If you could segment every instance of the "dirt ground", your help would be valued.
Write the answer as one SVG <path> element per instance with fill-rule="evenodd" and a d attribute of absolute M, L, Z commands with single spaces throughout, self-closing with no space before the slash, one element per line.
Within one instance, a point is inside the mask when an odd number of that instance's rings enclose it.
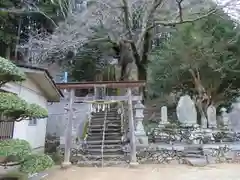
<path fill-rule="evenodd" d="M 167 180 L 240 180 L 240 165 L 236 164 L 217 164 L 219 165 L 214 165 L 203 167 L 194 167 L 179 165 L 141 165 L 135 168 L 124 168 L 116 167 L 102 168 L 72 167 L 66 170 L 58 169 L 53 170 L 48 176 L 43 179 L 46 180 L 80 180 L 78 179 L 85 180 L 135 180 L 162 180 L 160 179 Z"/>

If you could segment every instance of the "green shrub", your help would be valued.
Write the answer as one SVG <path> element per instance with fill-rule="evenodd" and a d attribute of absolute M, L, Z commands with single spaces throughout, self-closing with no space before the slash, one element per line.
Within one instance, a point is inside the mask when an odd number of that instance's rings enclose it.
<path fill-rule="evenodd" d="M 26 77 L 23 71 L 20 70 L 22 69 L 20 69 L 14 64 L 10 61 L 2 57 L 0 57 L 0 81 L 21 81 L 25 80 Z"/>
<path fill-rule="evenodd" d="M 53 160 L 47 155 L 43 154 L 33 154 L 30 145 L 27 141 L 23 140 L 15 139 L 12 139 L 8 140 L 1 140 L 0 143 L 0 149 L 1 157 L 6 157 L 6 159 L 10 156 L 14 156 L 18 157 L 15 159 L 20 165 L 20 169 L 18 169 L 22 172 L 31 174 L 39 172 L 44 170 L 53 166 L 54 164 Z"/>
<path fill-rule="evenodd" d="M 50 156 L 49 156 L 45 154 L 31 154 L 26 157 L 24 162 L 21 164 L 20 169 L 21 172 L 32 174 L 40 172 L 53 166 L 54 164 L 54 163 Z"/>
<path fill-rule="evenodd" d="M 1 140 L 0 143 L 0 155 L 2 156 L 6 156 L 6 157 L 11 155 L 15 155 L 15 156 L 19 157 L 19 160 L 23 160 L 25 157 L 26 156 L 31 153 L 31 149 L 32 150 L 30 145 L 27 141 L 18 139 L 9 139 L 7 140 Z"/>
<path fill-rule="evenodd" d="M 48 156 L 43 154 L 39 155 L 35 154 L 32 154 L 32 150 L 29 143 L 27 141 L 18 139 L 11 139 L 7 140 L 0 140 L 0 157 L 1 165 L 9 166 L 8 162 L 12 161 L 16 164 L 20 165 L 20 171 L 30 174 L 42 171 L 50 167 L 54 164 L 52 159 Z M 0 115 L 2 121 L 19 121 L 24 119 L 28 117 L 31 118 L 45 118 L 48 114 L 47 110 L 36 104 L 29 104 L 24 100 L 12 93 L 0 92 Z M 26 78 L 25 74 L 23 71 L 10 61 L 1 57 L 0 58 L 0 86 L 1 86 L 9 82 L 24 81 Z"/>
<path fill-rule="evenodd" d="M 29 117 L 36 118 L 44 118 L 48 116 L 48 111 L 44 108 L 43 108 L 37 104 L 33 103 L 34 104 L 30 104 L 26 113 L 28 114 L 25 114 Z"/>
<path fill-rule="evenodd" d="M 25 114 L 28 107 L 28 103 L 27 102 L 16 95 L 12 93 L 2 92 L 0 92 L 0 111 L 2 115 L 12 117 L 20 117 L 24 114 Z"/>

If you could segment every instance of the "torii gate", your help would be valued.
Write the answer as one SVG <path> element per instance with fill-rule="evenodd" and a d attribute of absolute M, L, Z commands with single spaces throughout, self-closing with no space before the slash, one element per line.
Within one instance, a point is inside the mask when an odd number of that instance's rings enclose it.
<path fill-rule="evenodd" d="M 147 84 L 146 83 L 145 81 L 123 81 L 125 82 L 119 81 L 120 82 L 112 81 L 100 81 L 94 82 L 88 82 L 66 83 L 58 83 L 56 84 L 59 89 L 64 90 L 68 90 L 69 92 L 69 115 L 68 122 L 67 131 L 65 139 L 65 148 L 64 161 L 63 165 L 67 166 L 71 165 L 70 160 L 70 155 L 72 142 L 71 137 L 72 139 L 72 135 L 73 113 L 73 103 L 77 101 L 97 101 L 99 100 L 104 101 L 108 100 L 123 101 L 128 101 L 129 115 L 129 128 L 130 132 L 131 154 L 131 164 L 133 164 L 137 163 L 136 152 L 136 146 L 134 128 L 133 112 L 132 101 L 135 101 L 142 100 L 142 96 L 132 96 L 132 89 L 130 88 L 138 88 L 143 87 Z M 126 96 L 107 96 L 106 93 L 106 88 L 127 88 L 128 91 Z M 94 88 L 94 97 L 79 97 L 75 97 L 75 90 L 78 89 L 88 89 L 90 88 Z M 102 89 L 102 93 L 100 95 L 98 89 Z"/>

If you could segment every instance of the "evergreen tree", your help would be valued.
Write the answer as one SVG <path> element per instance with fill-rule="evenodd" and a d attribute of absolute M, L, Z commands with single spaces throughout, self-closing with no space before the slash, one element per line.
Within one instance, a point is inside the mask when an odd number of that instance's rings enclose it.
<path fill-rule="evenodd" d="M 4 166 L 8 166 L 8 161 L 15 162 L 10 166 L 18 165 L 20 171 L 26 173 L 31 174 L 42 171 L 47 168 L 52 167 L 53 163 L 52 159 L 48 156 L 44 154 L 36 154 L 32 153 L 32 149 L 27 141 L 18 139 L 9 139 L 5 140 L 0 140 L 0 165 Z M 11 122 L 25 120 L 35 118 L 39 119 L 46 118 L 48 114 L 47 110 L 36 104 L 29 104 L 24 100 L 12 93 L 8 92 L 0 92 L 0 122 Z M 25 80 L 25 74 L 15 65 L 8 60 L 0 57 L 0 87 L 9 82 L 20 82 Z"/>
<path fill-rule="evenodd" d="M 218 107 L 222 104 L 226 104 L 234 99 L 238 95 L 239 83 L 240 67 L 239 63 L 240 53 L 239 45 L 240 41 L 239 35 L 240 31 L 239 27 L 233 22 L 229 16 L 219 11 L 219 15 L 213 15 L 201 20 L 190 24 L 180 25 L 176 27 L 176 31 L 170 34 L 170 36 L 162 43 L 161 47 L 157 47 L 152 55 L 152 61 L 149 66 L 149 80 L 150 88 L 155 94 L 159 92 L 168 94 L 171 92 L 186 92 L 190 93 L 195 101 L 201 115 L 206 117 L 206 112 L 207 108 L 211 103 Z"/>

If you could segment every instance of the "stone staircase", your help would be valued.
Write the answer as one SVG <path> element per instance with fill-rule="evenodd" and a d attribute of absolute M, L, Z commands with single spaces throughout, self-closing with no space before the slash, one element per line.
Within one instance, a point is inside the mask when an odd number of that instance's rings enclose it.
<path fill-rule="evenodd" d="M 203 166 L 207 165 L 207 160 L 205 156 L 204 155 L 203 150 L 201 146 L 202 145 L 190 145 L 185 147 L 184 148 L 184 153 L 183 158 L 184 164 L 187 164 L 193 166 Z"/>
<path fill-rule="evenodd" d="M 121 115 L 117 113 L 117 109 L 115 108 L 110 108 L 112 109 L 98 112 L 92 114 L 92 117 L 90 123 L 88 132 L 88 136 L 86 140 L 86 158 L 88 159 L 90 164 L 100 165 L 110 165 L 117 164 L 125 162 L 124 159 L 124 154 L 122 150 L 122 132 Z"/>

